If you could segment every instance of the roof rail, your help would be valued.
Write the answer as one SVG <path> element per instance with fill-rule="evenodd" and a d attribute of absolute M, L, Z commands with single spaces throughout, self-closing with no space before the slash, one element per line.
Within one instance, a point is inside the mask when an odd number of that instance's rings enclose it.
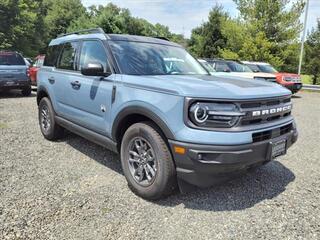
<path fill-rule="evenodd" d="M 101 28 L 92 28 L 90 29 L 86 29 L 72 32 L 68 33 L 59 34 L 57 38 L 58 38 L 74 34 L 87 33 L 101 33 L 105 34 L 104 30 Z"/>

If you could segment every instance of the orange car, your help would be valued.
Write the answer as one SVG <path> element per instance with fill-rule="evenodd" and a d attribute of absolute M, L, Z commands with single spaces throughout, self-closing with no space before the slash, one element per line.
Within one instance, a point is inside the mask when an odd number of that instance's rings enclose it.
<path fill-rule="evenodd" d="M 31 84 L 36 86 L 37 84 L 37 73 L 39 69 L 43 64 L 45 56 L 46 55 L 39 55 L 35 58 L 35 62 L 32 67 L 29 68 L 29 75 L 31 80 Z"/>
<path fill-rule="evenodd" d="M 301 76 L 297 74 L 291 73 L 279 72 L 273 67 L 270 64 L 262 62 L 256 62 L 242 61 L 242 63 L 246 64 L 249 68 L 255 72 L 263 72 L 275 74 L 277 82 L 278 83 L 285 87 L 289 89 L 293 94 L 299 91 L 302 87 Z"/>

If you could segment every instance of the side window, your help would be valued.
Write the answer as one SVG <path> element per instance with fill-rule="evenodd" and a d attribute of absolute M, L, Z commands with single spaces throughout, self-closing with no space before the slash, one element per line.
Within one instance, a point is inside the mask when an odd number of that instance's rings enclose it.
<path fill-rule="evenodd" d="M 231 71 L 230 70 L 230 69 L 226 63 L 222 62 L 217 62 L 216 65 L 216 71 L 219 72 L 223 72 L 227 70 Z"/>
<path fill-rule="evenodd" d="M 76 56 L 77 50 L 79 43 L 77 42 L 70 42 L 64 44 L 63 47 L 62 53 L 61 53 L 57 67 L 57 68 L 69 70 L 77 70 L 76 61 Z"/>
<path fill-rule="evenodd" d="M 49 47 L 46 54 L 43 65 L 46 66 L 55 66 L 60 53 L 61 47 L 60 45 L 56 45 L 52 46 L 49 46 Z"/>
<path fill-rule="evenodd" d="M 105 71 L 107 70 L 108 62 L 107 55 L 104 47 L 100 41 L 97 41 L 91 40 L 89 41 L 85 41 L 83 42 L 80 56 L 80 61 L 79 68 L 81 71 L 81 68 L 89 63 L 101 63 Z"/>

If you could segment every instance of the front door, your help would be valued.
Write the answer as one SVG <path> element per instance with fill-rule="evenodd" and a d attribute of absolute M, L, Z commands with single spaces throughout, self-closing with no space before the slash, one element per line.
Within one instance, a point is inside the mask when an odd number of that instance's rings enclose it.
<path fill-rule="evenodd" d="M 111 105 L 112 91 L 115 78 L 115 73 L 105 78 L 99 77 L 85 76 L 81 74 L 81 68 L 89 63 L 101 63 L 105 71 L 110 71 L 107 54 L 104 46 L 100 40 L 86 40 L 82 42 L 78 67 L 79 71 L 74 73 L 69 79 L 68 86 L 71 90 L 68 90 L 69 95 L 67 96 L 67 105 L 71 107 L 71 111 L 70 120 L 84 127 L 104 135 L 109 136 Z"/>

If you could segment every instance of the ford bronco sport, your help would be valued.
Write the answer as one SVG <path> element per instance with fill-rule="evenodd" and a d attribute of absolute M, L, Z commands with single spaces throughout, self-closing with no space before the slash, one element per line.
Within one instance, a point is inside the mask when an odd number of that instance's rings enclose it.
<path fill-rule="evenodd" d="M 136 194 L 147 199 L 157 199 L 169 194 L 178 187 L 183 192 L 194 186 L 206 187 L 253 167 L 264 164 L 281 155 L 297 140 L 297 130 L 291 111 L 292 105 L 290 92 L 279 85 L 263 81 L 256 81 L 241 79 L 237 81 L 210 75 L 191 55 L 178 44 L 162 39 L 138 36 L 106 34 L 100 29 L 92 29 L 63 35 L 51 41 L 43 66 L 38 73 L 37 101 L 39 109 L 39 121 L 41 132 L 47 140 L 57 140 L 65 128 L 120 154 L 121 165 L 129 186 Z"/>

